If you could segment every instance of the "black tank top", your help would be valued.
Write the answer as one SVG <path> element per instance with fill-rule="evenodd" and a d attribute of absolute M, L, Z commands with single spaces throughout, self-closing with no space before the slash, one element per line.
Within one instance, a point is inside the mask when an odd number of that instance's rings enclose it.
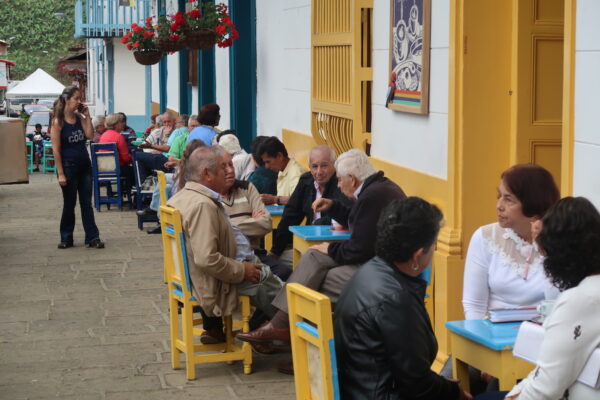
<path fill-rule="evenodd" d="M 64 120 L 62 131 L 61 129 L 61 156 L 64 164 L 66 162 L 70 164 L 83 165 L 90 165 L 90 159 L 85 145 L 86 141 L 85 133 L 80 120 L 77 116 L 75 124 L 70 124 Z"/>

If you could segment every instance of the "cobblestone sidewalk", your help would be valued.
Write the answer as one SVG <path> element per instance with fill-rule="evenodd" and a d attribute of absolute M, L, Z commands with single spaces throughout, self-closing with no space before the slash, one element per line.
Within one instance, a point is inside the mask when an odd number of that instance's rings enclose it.
<path fill-rule="evenodd" d="M 187 382 L 184 370 L 173 370 L 170 365 L 166 288 L 162 281 L 162 255 L 160 235 L 149 235 L 137 229 L 136 218 L 134 211 L 104 210 L 94 215 L 107 248 L 101 250 L 84 248 L 81 220 L 77 215 L 74 249 L 59 250 L 55 247 L 59 241 L 58 228 L 62 203 L 60 190 L 52 175 L 33 174 L 29 185 L 0 186 L 0 399 L 104 399 L 108 400 L 155 399 L 295 399 L 293 378 L 277 373 L 275 363 L 289 357 L 290 353 L 271 356 L 255 355 L 252 375 L 243 375 L 241 363 L 215 363 L 197 367 L 197 380 Z"/>

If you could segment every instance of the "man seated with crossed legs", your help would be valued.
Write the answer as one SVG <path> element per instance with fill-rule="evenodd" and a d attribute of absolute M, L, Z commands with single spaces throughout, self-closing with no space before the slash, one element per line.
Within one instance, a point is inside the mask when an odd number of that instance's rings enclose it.
<path fill-rule="evenodd" d="M 376 226 L 380 213 L 392 200 L 406 198 L 401 188 L 372 167 L 366 154 L 359 150 L 353 149 L 341 155 L 335 163 L 339 187 L 346 196 L 356 200 L 350 208 L 337 200 L 321 198 L 315 200 L 313 207 L 316 212 L 328 210 L 332 218 L 338 221 L 347 220 L 349 228 L 352 232 L 349 240 L 340 242 L 324 243 L 314 246 L 301 257 L 298 265 L 286 282 L 297 282 L 327 295 L 335 303 L 346 284 L 361 265 L 373 257 L 375 253 Z M 239 333 L 236 337 L 241 340 L 250 342 L 265 343 L 275 340 L 289 341 L 289 323 L 287 311 L 287 299 L 284 287 L 272 303 L 279 310 L 271 320 L 257 329 L 247 333 Z M 285 373 L 293 373 L 293 365 L 289 362 L 278 366 L 279 371 Z"/>

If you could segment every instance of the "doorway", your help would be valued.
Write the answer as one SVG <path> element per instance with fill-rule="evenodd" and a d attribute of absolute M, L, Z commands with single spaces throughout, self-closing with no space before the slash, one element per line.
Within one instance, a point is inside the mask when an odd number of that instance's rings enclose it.
<path fill-rule="evenodd" d="M 511 104 L 511 164 L 522 163 L 534 163 L 542 166 L 550 171 L 559 186 L 561 181 L 562 120 L 563 90 L 564 22 L 565 0 L 513 0 L 513 8 L 512 53 Z"/>

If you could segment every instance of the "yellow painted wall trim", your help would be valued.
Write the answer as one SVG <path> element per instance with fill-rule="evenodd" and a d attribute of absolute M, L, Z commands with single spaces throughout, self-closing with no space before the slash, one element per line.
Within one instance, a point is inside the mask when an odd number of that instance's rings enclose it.
<path fill-rule="evenodd" d="M 311 135 L 298 132 L 286 129 L 282 129 L 282 140 L 288 152 L 288 155 L 293 158 L 304 167 L 308 170 L 308 157 L 310 149 L 316 146 L 317 144 Z"/>
<path fill-rule="evenodd" d="M 576 48 L 576 18 L 577 0 L 565 0 L 564 27 L 564 51 L 563 80 L 562 135 L 561 174 L 561 196 L 570 196 L 573 192 L 573 180 L 574 138 L 575 134 L 574 125 L 575 67 L 576 58 L 575 54 Z"/>

